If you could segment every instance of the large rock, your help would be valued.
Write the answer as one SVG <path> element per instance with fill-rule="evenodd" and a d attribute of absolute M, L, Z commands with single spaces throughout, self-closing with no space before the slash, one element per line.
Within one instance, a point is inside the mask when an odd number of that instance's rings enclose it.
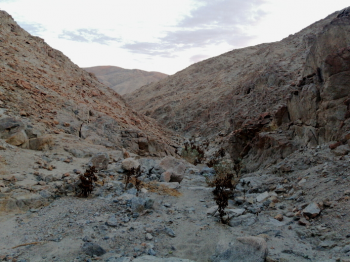
<path fill-rule="evenodd" d="M 266 242 L 263 238 L 257 237 L 247 236 L 249 237 L 241 237 L 236 239 L 231 242 L 222 241 L 217 245 L 215 254 L 212 258 L 211 262 L 264 262 L 268 254 L 268 250 Z"/>
<path fill-rule="evenodd" d="M 170 181 L 168 182 L 179 182 L 179 183 L 183 180 L 187 165 L 186 161 L 169 156 L 168 156 L 164 158 L 163 158 L 160 163 L 159 166 L 163 168 L 167 172 L 171 174 Z"/>
<path fill-rule="evenodd" d="M 28 138 L 24 130 L 20 130 L 19 132 L 13 134 L 9 137 L 6 140 L 7 143 L 12 145 L 24 148 L 28 148 Z"/>
<path fill-rule="evenodd" d="M 140 165 L 140 164 L 136 159 L 132 158 L 127 158 L 122 161 L 122 168 L 125 170 L 131 170 L 133 168 L 135 169 L 139 167 Z"/>
<path fill-rule="evenodd" d="M 13 135 L 14 134 L 21 131 L 22 130 L 24 130 L 24 126 L 25 127 L 22 121 L 15 119 L 16 118 L 6 117 L 8 118 L 4 118 L 0 119 L 0 138 L 3 139 L 7 139 Z"/>
<path fill-rule="evenodd" d="M 40 137 L 36 138 L 33 138 L 29 140 L 29 149 L 34 150 L 42 151 L 43 150 L 48 150 L 53 144 L 53 138 L 51 135 L 47 135 L 45 136 Z"/>
<path fill-rule="evenodd" d="M 89 165 L 94 166 L 98 170 L 106 170 L 108 168 L 109 160 L 109 155 L 106 153 L 98 153 L 90 159 L 89 164 Z"/>

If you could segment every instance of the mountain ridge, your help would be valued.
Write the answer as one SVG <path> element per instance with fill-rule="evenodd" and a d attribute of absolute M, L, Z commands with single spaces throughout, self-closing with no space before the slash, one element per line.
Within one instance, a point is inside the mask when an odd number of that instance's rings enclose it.
<path fill-rule="evenodd" d="M 94 73 L 99 80 L 104 84 L 110 87 L 119 94 L 122 95 L 133 92 L 142 86 L 148 84 L 152 82 L 156 82 L 167 77 L 168 75 L 159 72 L 153 71 L 145 71 L 138 69 L 125 69 L 120 67 L 114 66 L 97 66 L 93 67 L 82 68 L 89 72 Z"/>

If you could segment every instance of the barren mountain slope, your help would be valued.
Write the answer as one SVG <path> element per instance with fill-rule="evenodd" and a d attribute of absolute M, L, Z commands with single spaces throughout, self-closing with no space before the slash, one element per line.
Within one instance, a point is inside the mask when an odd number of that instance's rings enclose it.
<path fill-rule="evenodd" d="M 284 103 L 283 98 L 290 91 L 302 74 L 302 69 L 309 50 L 315 39 L 317 33 L 337 15 L 333 14 L 325 19 L 315 23 L 295 35 L 291 35 L 279 42 L 270 43 L 231 51 L 222 55 L 197 63 L 174 75 L 157 83 L 153 83 L 124 96 L 129 103 L 141 112 L 156 119 L 161 123 L 177 131 L 188 134 L 198 133 L 202 135 L 215 134 L 222 130 L 229 131 L 239 128 L 246 119 L 258 116 L 262 112 L 268 111 L 280 103 Z"/>
<path fill-rule="evenodd" d="M 167 77 L 167 75 L 162 73 L 156 72 L 149 72 L 136 69 L 130 70 L 118 67 L 112 66 L 97 66 L 95 67 L 83 68 L 87 71 L 92 73 L 105 85 L 110 87 L 119 94 L 122 95 L 130 93 L 147 84 L 158 81 Z"/>
<path fill-rule="evenodd" d="M 160 82 L 146 86 L 131 94 L 125 96 L 128 102 L 138 110 L 156 119 L 162 124 L 189 136 L 194 135 L 215 140 L 215 147 L 224 146 L 234 160 L 245 158 L 246 169 L 255 170 L 263 165 L 267 166 L 280 161 L 299 148 L 316 146 L 332 141 L 338 141 L 335 147 L 348 142 L 350 126 L 349 118 L 350 90 L 349 79 L 350 65 L 349 60 L 350 48 L 350 12 L 347 8 L 313 24 L 305 29 L 278 42 L 235 50 L 193 65 L 186 69 Z"/>
<path fill-rule="evenodd" d="M 11 133 L 15 133 L 16 125 L 33 126 L 43 134 L 51 134 L 66 133 L 76 135 L 93 143 L 113 148 L 127 147 L 131 151 L 137 153 L 142 150 L 144 154 L 170 154 L 175 150 L 170 146 L 169 134 L 164 131 L 152 120 L 138 114 L 127 105 L 122 97 L 98 81 L 95 76 L 78 67 L 59 51 L 53 49 L 45 43 L 43 39 L 32 36 L 18 26 L 11 16 L 1 10 L 0 15 L 0 54 L 1 58 L 0 65 L 0 104 L 3 117 L 17 117 L 21 114 L 22 120 L 17 119 L 13 125 L 8 127 Z M 26 136 L 17 144 L 28 148 Z"/>

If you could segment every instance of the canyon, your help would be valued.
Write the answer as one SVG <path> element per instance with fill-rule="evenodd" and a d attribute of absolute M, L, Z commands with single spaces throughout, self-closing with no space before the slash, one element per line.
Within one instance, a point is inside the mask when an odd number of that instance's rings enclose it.
<path fill-rule="evenodd" d="M 0 10 L 0 231 L 0 261 L 86 261 L 99 260 L 111 262 L 150 261 L 168 262 L 213 261 L 266 261 L 270 262 L 313 261 L 349 261 L 350 169 L 350 84 L 350 8 L 345 8 L 280 41 L 231 51 L 195 64 L 175 74 L 121 96 L 92 73 L 80 68 L 61 52 L 52 48 L 41 38 L 32 36 L 17 25 L 9 14 Z M 218 169 L 208 167 L 214 155 L 221 155 L 223 163 L 235 166 L 235 187 L 230 194 L 226 209 L 228 224 L 221 224 L 217 213 L 218 207 L 212 193 L 214 188 L 208 182 Z M 77 193 L 82 176 L 92 165 L 98 169 L 92 193 L 86 199 Z M 205 151 L 201 163 L 189 163 L 184 158 L 184 143 L 189 141 Z M 141 190 L 135 183 L 124 183 L 131 166 L 140 169 Z"/>

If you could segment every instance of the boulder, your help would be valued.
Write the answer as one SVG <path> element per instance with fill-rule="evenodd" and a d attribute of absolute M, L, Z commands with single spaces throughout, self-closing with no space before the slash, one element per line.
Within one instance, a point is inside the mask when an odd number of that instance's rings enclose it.
<path fill-rule="evenodd" d="M 34 150 L 42 151 L 43 150 L 48 150 L 53 144 L 53 139 L 51 135 L 46 135 L 41 137 L 35 138 L 33 138 L 29 140 L 29 149 Z"/>
<path fill-rule="evenodd" d="M 6 139 L 6 143 L 16 146 L 18 146 L 24 148 L 28 148 L 28 138 L 24 130 L 20 130 L 19 132 L 13 134 L 9 137 Z"/>
<path fill-rule="evenodd" d="M 226 261 L 235 262 L 264 262 L 268 254 L 268 250 L 266 242 L 263 238 L 257 237 L 248 236 L 246 237 L 240 237 L 236 239 L 231 242 L 224 241 L 220 241 L 216 248 L 215 255 L 212 256 L 212 262 L 222 262 Z"/>
<path fill-rule="evenodd" d="M 122 161 L 122 168 L 125 170 L 131 170 L 132 168 L 136 168 L 135 169 L 139 167 L 140 165 L 139 161 L 135 160 L 137 159 L 131 158 L 127 158 Z"/>
<path fill-rule="evenodd" d="M 29 129 L 29 126 L 26 130 L 25 128 L 25 131 L 29 139 L 41 137 L 42 135 L 42 133 L 38 130 L 31 127 Z"/>
<path fill-rule="evenodd" d="M 24 130 L 24 126 L 23 122 L 14 118 L 8 117 L 6 118 L 4 118 L 0 119 L 0 138 L 2 139 L 6 139 L 10 137 L 14 134 L 22 130 Z"/>
<path fill-rule="evenodd" d="M 169 182 L 179 182 L 179 183 L 183 180 L 184 176 L 187 166 L 186 162 L 183 160 L 177 159 L 173 157 L 169 156 L 168 156 L 164 158 L 163 158 L 160 163 L 159 166 L 163 168 L 167 172 L 171 174 L 171 176 Z"/>
<path fill-rule="evenodd" d="M 174 173 L 172 172 L 167 171 L 167 172 L 162 173 L 159 180 L 161 182 L 170 182 L 172 174 Z"/>
<path fill-rule="evenodd" d="M 170 156 L 166 156 L 168 157 L 163 158 L 160 163 L 159 165 L 165 170 L 171 170 L 175 173 L 180 174 L 184 174 L 185 170 L 186 170 L 187 164 L 185 160 L 178 159 Z"/>
<path fill-rule="evenodd" d="M 108 167 L 109 159 L 109 155 L 106 153 L 99 153 L 97 154 L 91 158 L 89 162 L 89 166 L 96 166 L 94 167 L 98 170 L 106 170 Z"/>

